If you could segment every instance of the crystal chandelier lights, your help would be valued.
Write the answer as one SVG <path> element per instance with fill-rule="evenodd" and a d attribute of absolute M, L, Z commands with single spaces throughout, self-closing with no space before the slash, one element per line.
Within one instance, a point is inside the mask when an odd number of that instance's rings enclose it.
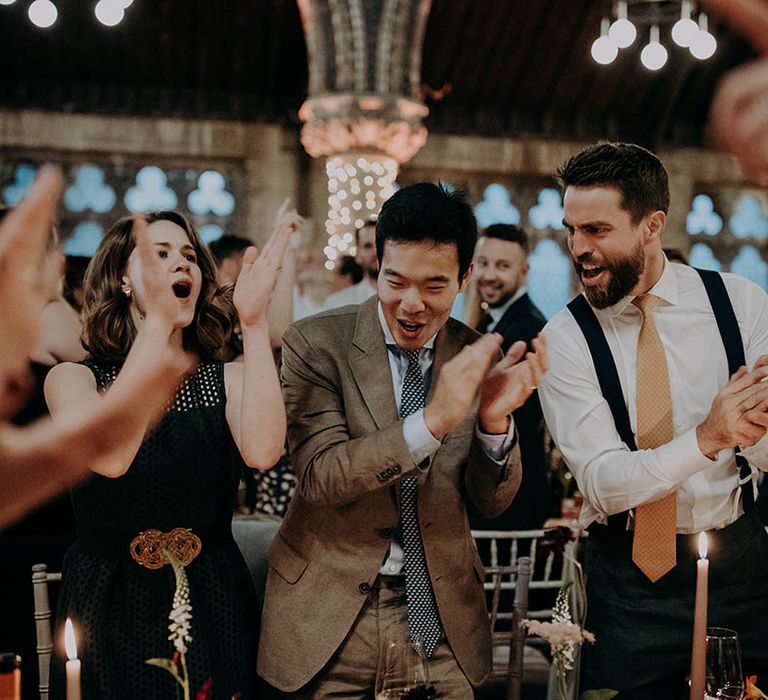
<path fill-rule="evenodd" d="M 325 159 L 328 188 L 328 217 L 325 223 L 325 268 L 331 270 L 343 255 L 355 253 L 355 231 L 377 215 L 382 204 L 394 191 L 399 165 L 413 157 L 426 142 L 427 130 L 422 121 L 429 111 L 422 101 L 420 81 L 423 38 L 431 0 L 297 0 L 309 51 L 309 96 L 298 112 L 303 124 L 301 139 L 306 150 L 312 157 Z"/>
<path fill-rule="evenodd" d="M 115 26 L 123 20 L 127 8 L 132 4 L 134 0 L 99 0 L 94 7 L 94 13 L 99 22 L 106 26 Z M 52 0 L 34 0 L 28 6 L 27 13 L 30 21 L 39 28 L 46 29 L 54 25 L 58 18 L 58 9 Z M 17 0 L 0 0 L 0 5 L 13 5 Z"/>
<path fill-rule="evenodd" d="M 697 12 L 695 0 L 618 0 L 614 5 L 613 17 L 602 18 L 600 35 L 592 44 L 591 53 L 594 60 L 603 66 L 612 63 L 617 57 L 619 50 L 631 46 L 638 36 L 638 26 L 648 27 L 648 42 L 641 51 L 640 60 L 647 69 L 654 71 L 661 69 L 668 61 L 668 51 L 660 41 L 661 27 L 671 25 L 671 39 L 679 47 L 688 49 L 694 58 L 705 61 L 715 53 L 717 46 L 716 38 L 708 31 L 708 18 L 704 12 Z"/>

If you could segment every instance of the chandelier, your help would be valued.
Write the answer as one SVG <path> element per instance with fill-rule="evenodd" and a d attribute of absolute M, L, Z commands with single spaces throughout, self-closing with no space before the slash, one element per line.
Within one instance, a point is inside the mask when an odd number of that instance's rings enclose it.
<path fill-rule="evenodd" d="M 132 4 L 133 0 L 99 0 L 94 7 L 94 13 L 99 22 L 106 26 L 115 26 L 123 20 L 126 9 Z M 58 18 L 58 10 L 56 4 L 50 0 L 33 0 L 26 9 L 30 21 L 39 28 L 46 29 L 52 26 Z M 0 0 L 0 5 L 13 5 L 17 0 Z"/>
<path fill-rule="evenodd" d="M 648 70 L 657 71 L 667 63 L 668 51 L 660 40 L 660 27 L 671 25 L 671 39 L 677 46 L 688 49 L 693 57 L 705 61 L 715 53 L 717 46 L 716 38 L 708 31 L 708 18 L 704 12 L 697 12 L 697 6 L 694 0 L 619 0 L 614 4 L 612 16 L 602 18 L 600 35 L 592 44 L 591 55 L 596 62 L 603 65 L 611 64 L 617 57 L 619 50 L 631 46 L 638 36 L 638 28 L 648 28 L 648 42 L 641 51 L 640 61 Z"/>

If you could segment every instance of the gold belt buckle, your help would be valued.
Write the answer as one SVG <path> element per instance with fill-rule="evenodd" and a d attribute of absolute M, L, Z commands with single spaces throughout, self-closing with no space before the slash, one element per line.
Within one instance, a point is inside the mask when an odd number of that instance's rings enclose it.
<path fill-rule="evenodd" d="M 184 566 L 188 566 L 201 552 L 202 546 L 201 539 L 188 528 L 175 528 L 167 533 L 154 529 L 142 531 L 130 542 L 130 553 L 135 562 L 149 569 L 158 569 L 169 563 L 166 552 L 170 554 Z"/>

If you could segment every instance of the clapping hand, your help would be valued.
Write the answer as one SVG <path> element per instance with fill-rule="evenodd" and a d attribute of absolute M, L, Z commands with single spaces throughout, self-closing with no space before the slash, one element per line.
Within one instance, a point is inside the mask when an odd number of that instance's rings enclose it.
<path fill-rule="evenodd" d="M 152 242 L 148 229 L 148 223 L 142 215 L 134 215 L 133 220 L 132 233 L 134 238 L 135 248 L 138 258 L 137 269 L 139 273 L 139 279 L 136 285 L 136 291 L 140 292 L 142 300 L 142 312 L 145 319 L 152 319 L 172 330 L 178 318 L 178 303 L 173 290 L 168 270 L 168 261 L 159 257 L 157 248 Z"/>
<path fill-rule="evenodd" d="M 526 342 L 516 341 L 509 349 L 504 358 L 491 368 L 487 374 L 481 388 L 479 415 L 481 428 L 487 433 L 502 433 L 507 431 L 509 424 L 508 418 L 511 413 L 521 407 L 537 387 L 548 368 L 548 362 L 545 337 L 540 335 L 532 340 L 533 352 L 526 352 Z"/>
<path fill-rule="evenodd" d="M 57 263 L 55 250 L 46 256 L 45 250 L 63 186 L 63 179 L 58 169 L 46 166 L 40 173 L 28 194 L 5 218 L 0 227 L 0 377 L 9 373 L 18 375 L 26 365 L 26 360 L 38 339 L 43 308 L 48 300 L 46 296 L 46 280 L 56 271 Z"/>
<path fill-rule="evenodd" d="M 299 229 L 303 222 L 302 217 L 297 214 L 295 210 L 288 210 L 290 200 L 286 199 L 277 214 L 275 221 L 275 229 L 259 253 L 256 247 L 250 247 L 244 252 L 242 268 L 234 289 L 233 300 L 243 329 L 265 323 L 270 299 L 284 255 L 293 233 Z"/>

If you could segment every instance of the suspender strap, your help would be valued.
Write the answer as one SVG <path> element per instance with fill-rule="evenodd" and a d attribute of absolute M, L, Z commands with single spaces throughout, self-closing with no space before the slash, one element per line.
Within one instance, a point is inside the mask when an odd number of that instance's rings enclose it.
<path fill-rule="evenodd" d="M 616 428 L 621 438 L 633 452 L 637 449 L 622 389 L 614 359 L 604 333 L 595 314 L 583 295 L 577 295 L 567 306 L 580 328 L 587 342 L 592 358 L 602 393 L 608 404 L 613 417 Z"/>
<path fill-rule="evenodd" d="M 721 274 L 714 271 L 694 268 L 700 276 L 712 307 L 727 357 L 729 375 L 733 374 L 742 366 L 746 365 L 745 354 L 737 319 Z M 739 468 L 739 479 L 742 486 L 742 505 L 746 513 L 752 512 L 754 508 L 754 495 L 752 483 L 752 470 L 737 446 L 735 451 L 737 464 Z"/>
<path fill-rule="evenodd" d="M 604 333 L 595 314 L 583 295 L 577 295 L 567 306 L 583 333 L 590 351 L 600 387 L 612 414 L 616 428 L 621 438 L 632 452 L 637 449 L 622 389 L 614 359 Z M 606 524 L 610 531 L 621 532 L 627 530 L 627 520 L 629 513 L 625 511 L 608 517 Z"/>

